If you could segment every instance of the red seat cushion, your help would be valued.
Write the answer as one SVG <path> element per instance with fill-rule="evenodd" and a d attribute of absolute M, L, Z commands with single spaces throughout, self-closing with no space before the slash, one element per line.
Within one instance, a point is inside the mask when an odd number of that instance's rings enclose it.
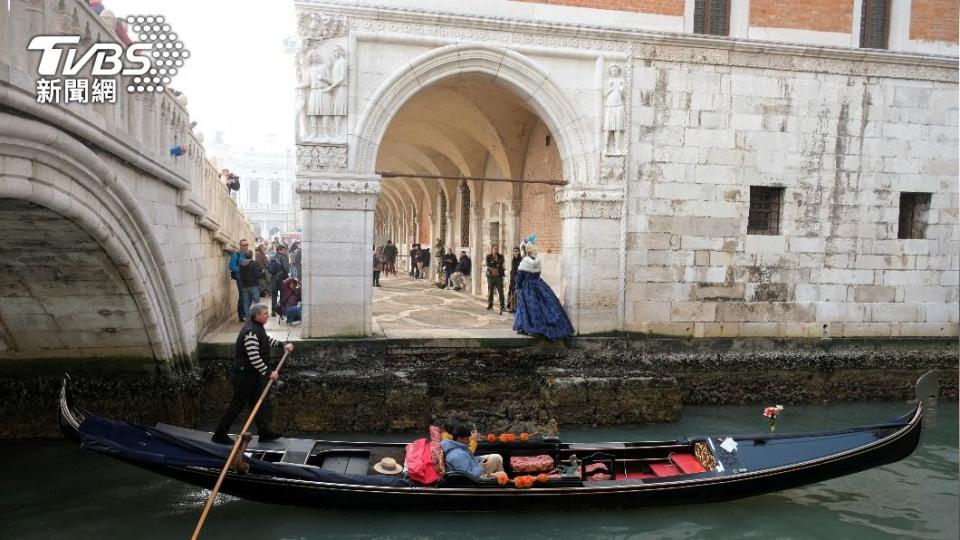
<path fill-rule="evenodd" d="M 672 464 L 668 463 L 657 463 L 649 465 L 655 476 L 660 477 L 668 477 L 682 474 L 679 468 Z"/>
<path fill-rule="evenodd" d="M 685 474 L 692 474 L 706 472 L 706 470 L 696 457 L 690 454 L 674 454 L 670 456 L 671 462 Z"/>

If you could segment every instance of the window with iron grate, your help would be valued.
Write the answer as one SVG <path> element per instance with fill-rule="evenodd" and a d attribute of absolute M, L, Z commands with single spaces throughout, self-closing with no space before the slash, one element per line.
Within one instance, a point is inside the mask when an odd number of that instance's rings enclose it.
<path fill-rule="evenodd" d="M 470 239 L 470 190 L 466 183 L 462 183 L 460 186 L 461 204 L 461 247 L 464 248 L 469 247 Z"/>
<path fill-rule="evenodd" d="M 781 209 L 784 189 L 777 187 L 750 186 L 750 193 L 747 235 L 780 235 L 780 227 Z"/>
<path fill-rule="evenodd" d="M 695 0 L 694 23 L 694 32 L 699 34 L 718 35 L 726 36 L 729 35 L 729 0 Z"/>
<path fill-rule="evenodd" d="M 439 209 L 440 213 L 439 217 L 440 225 L 440 238 L 446 241 L 447 236 L 447 201 L 445 193 L 442 189 L 439 190 Z"/>
<path fill-rule="evenodd" d="M 888 48 L 888 40 L 890 17 L 890 0 L 862 0 L 861 13 L 860 40 L 860 48 L 884 49 Z"/>
<path fill-rule="evenodd" d="M 898 231 L 897 235 L 899 239 L 921 239 L 925 238 L 925 230 L 929 212 L 931 197 L 931 193 L 907 192 L 900 193 L 900 199 Z"/>

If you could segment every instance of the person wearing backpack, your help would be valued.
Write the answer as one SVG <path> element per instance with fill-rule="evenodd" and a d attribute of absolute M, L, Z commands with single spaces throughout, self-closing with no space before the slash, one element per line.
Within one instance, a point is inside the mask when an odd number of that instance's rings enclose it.
<path fill-rule="evenodd" d="M 271 316 L 277 316 L 279 312 L 279 300 L 281 283 L 289 276 L 290 265 L 286 246 L 281 244 L 277 248 L 275 255 L 271 258 L 267 269 L 271 276 Z"/>
<path fill-rule="evenodd" d="M 228 269 L 230 273 L 231 278 L 235 281 L 238 293 L 237 306 L 237 313 L 239 322 L 245 322 L 248 306 L 243 306 L 243 294 L 242 285 L 240 279 L 240 265 L 249 249 L 249 242 L 245 239 L 241 239 L 239 243 L 239 249 L 235 250 L 231 253 L 228 265 Z"/>

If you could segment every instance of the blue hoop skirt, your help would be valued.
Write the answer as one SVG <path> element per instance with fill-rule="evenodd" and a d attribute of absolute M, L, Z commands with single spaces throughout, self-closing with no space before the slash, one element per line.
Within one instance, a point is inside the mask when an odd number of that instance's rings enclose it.
<path fill-rule="evenodd" d="M 554 342 L 574 335 L 574 329 L 557 297 L 549 286 L 540 277 L 540 273 L 535 273 L 519 271 L 517 282 L 517 304 L 513 328 L 517 332 L 528 334 L 539 334 Z"/>

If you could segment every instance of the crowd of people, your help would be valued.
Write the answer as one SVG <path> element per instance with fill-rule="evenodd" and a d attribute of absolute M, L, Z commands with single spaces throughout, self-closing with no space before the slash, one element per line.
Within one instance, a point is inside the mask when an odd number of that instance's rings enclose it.
<path fill-rule="evenodd" d="M 232 253 L 228 265 L 231 276 L 236 282 L 238 292 L 237 315 L 239 322 L 246 322 L 251 314 L 251 307 L 265 297 L 269 297 L 270 315 L 291 324 L 299 322 L 302 316 L 301 261 L 301 249 L 299 243 L 295 242 L 289 247 L 276 240 L 269 242 L 264 242 L 258 239 L 255 249 L 251 250 L 249 241 L 244 239 L 239 242 L 239 248 Z"/>

